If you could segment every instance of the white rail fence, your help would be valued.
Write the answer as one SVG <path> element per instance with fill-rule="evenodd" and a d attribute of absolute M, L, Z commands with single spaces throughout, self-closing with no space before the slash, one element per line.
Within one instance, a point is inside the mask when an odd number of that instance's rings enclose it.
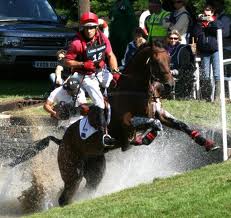
<path fill-rule="evenodd" d="M 200 65 L 201 59 L 200 57 L 196 57 L 196 63 L 195 61 L 196 65 L 195 78 L 196 80 L 194 84 L 193 98 L 196 99 L 200 99 Z M 228 83 L 228 97 L 231 102 L 231 76 L 229 77 L 224 77 L 224 81 Z M 231 58 L 229 59 L 224 59 L 223 61 L 223 65 L 226 66 L 231 64 Z"/>
<path fill-rule="evenodd" d="M 230 101 L 231 99 L 231 75 L 230 77 L 224 76 L 224 66 L 229 65 L 231 64 L 231 58 L 229 59 L 223 59 L 223 45 L 222 30 L 218 28 L 217 33 L 218 49 L 219 53 L 220 65 L 220 81 L 221 91 L 220 95 L 221 111 L 221 119 L 222 131 L 223 151 L 223 159 L 225 162 L 228 158 L 228 157 L 231 152 L 231 148 L 228 148 L 227 141 L 227 123 L 225 101 L 225 82 L 229 83 L 228 84 L 228 96 Z M 196 59 L 196 69 L 195 74 L 196 82 L 195 80 L 193 95 L 194 99 L 200 99 L 200 62 L 201 60 L 198 56 Z M 230 75 L 230 72 L 227 74 Z"/>

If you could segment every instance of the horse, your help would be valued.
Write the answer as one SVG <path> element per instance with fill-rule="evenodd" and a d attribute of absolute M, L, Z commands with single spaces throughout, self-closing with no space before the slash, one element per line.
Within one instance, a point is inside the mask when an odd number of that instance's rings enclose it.
<path fill-rule="evenodd" d="M 155 134 L 162 129 L 163 125 L 182 131 L 191 137 L 195 142 L 204 147 L 208 151 L 215 148 L 213 141 L 204 138 L 199 131 L 191 129 L 188 125 L 177 119 L 161 107 L 161 96 L 169 96 L 174 85 L 174 79 L 170 71 L 170 59 L 168 53 L 158 41 L 154 41 L 151 45 L 146 45 L 139 49 L 122 74 L 116 88 L 112 90 L 108 93 L 107 100 L 111 108 L 111 116 L 107 115 L 111 120 L 108 125 L 108 131 L 116 140 L 116 144 L 108 147 L 103 147 L 97 131 L 86 139 L 81 139 L 80 126 L 83 119 L 79 120 L 68 127 L 62 139 L 58 139 L 53 136 L 49 136 L 37 142 L 36 141 L 35 151 L 31 154 L 30 152 L 10 163 L 12 167 L 20 163 L 29 159 L 43 149 L 48 146 L 50 139 L 59 145 L 58 152 L 58 164 L 62 179 L 64 182 L 64 188 L 58 200 L 60 206 L 64 206 L 70 203 L 71 199 L 78 188 L 83 178 L 86 178 L 86 188 L 95 189 L 102 180 L 106 165 L 105 157 L 105 153 L 111 150 L 119 148 L 125 151 L 135 145 L 140 145 L 144 144 L 144 138 L 136 133 L 141 130 L 144 132 L 151 129 Z M 94 106 L 92 106 L 88 115 L 88 122 L 97 129 L 97 118 L 94 111 Z M 156 135 L 152 138 L 149 138 L 149 145 Z"/>

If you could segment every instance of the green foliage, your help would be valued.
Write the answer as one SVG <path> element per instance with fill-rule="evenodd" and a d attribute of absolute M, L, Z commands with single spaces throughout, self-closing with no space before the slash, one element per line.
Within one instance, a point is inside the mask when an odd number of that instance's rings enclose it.
<path fill-rule="evenodd" d="M 60 14 L 68 14 L 70 17 L 70 19 L 76 19 L 78 16 L 78 0 L 68 0 L 70 1 L 62 0 L 50 0 L 50 1 L 55 8 L 59 10 L 56 11 Z M 110 9 L 115 2 L 115 0 L 91 0 L 90 2 L 91 10 L 96 13 L 97 13 L 99 17 L 108 17 Z M 197 14 L 201 13 L 202 11 L 203 6 L 206 2 L 206 0 L 188 0 L 188 4 L 194 13 Z M 137 12 L 140 12 L 148 8 L 148 0 L 132 0 L 134 10 Z M 231 1 L 227 0 L 225 0 L 225 9 L 228 14 L 231 14 Z M 170 0 L 166 0 L 164 1 L 168 1 Z"/>
<path fill-rule="evenodd" d="M 148 1 L 146 0 L 136 0 L 138 1 L 134 1 L 133 6 L 135 11 L 142 11 L 147 9 L 148 7 Z"/>
<path fill-rule="evenodd" d="M 114 2 L 113 0 L 106 0 L 108 1 L 102 0 L 92 0 L 90 3 L 91 11 L 95 12 L 100 17 L 107 17 L 109 16 L 109 12 Z"/>

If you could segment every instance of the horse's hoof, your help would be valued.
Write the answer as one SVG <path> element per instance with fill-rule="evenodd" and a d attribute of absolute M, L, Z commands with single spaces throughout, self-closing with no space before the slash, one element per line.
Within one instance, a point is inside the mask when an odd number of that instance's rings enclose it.
<path fill-rule="evenodd" d="M 68 201 L 66 200 L 64 196 L 61 195 L 59 199 L 58 200 L 59 205 L 60 207 L 64 207 L 64 206 L 68 205 Z"/>
<path fill-rule="evenodd" d="M 208 152 L 213 151 L 215 151 L 221 148 L 220 146 L 214 145 L 214 146 L 210 148 L 206 148 L 207 153 Z"/>
<path fill-rule="evenodd" d="M 214 141 L 210 140 L 207 139 L 204 146 L 205 146 L 205 148 L 207 152 L 212 151 L 214 151 L 220 149 L 220 146 L 216 145 L 215 145 Z"/>

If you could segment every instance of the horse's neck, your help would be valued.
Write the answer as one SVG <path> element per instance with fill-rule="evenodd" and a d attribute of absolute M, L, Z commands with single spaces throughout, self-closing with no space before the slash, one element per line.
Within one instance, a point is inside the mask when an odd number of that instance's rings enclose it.
<path fill-rule="evenodd" d="M 148 48 L 144 48 L 144 50 L 138 51 L 138 52 L 135 56 L 129 63 L 124 73 L 124 78 L 122 83 L 120 87 L 120 90 L 124 90 L 139 91 L 143 90 L 144 91 L 146 90 L 148 82 L 148 70 L 149 72 L 148 64 L 150 57 L 151 51 L 150 53 L 150 48 L 146 47 Z"/>
<path fill-rule="evenodd" d="M 114 92 L 110 93 L 109 97 L 109 101 L 112 109 L 112 112 L 118 116 L 129 111 L 133 114 L 140 115 L 145 115 L 147 106 L 149 101 L 150 97 L 147 93 L 143 92 L 129 91 L 117 91 L 119 92 Z"/>

